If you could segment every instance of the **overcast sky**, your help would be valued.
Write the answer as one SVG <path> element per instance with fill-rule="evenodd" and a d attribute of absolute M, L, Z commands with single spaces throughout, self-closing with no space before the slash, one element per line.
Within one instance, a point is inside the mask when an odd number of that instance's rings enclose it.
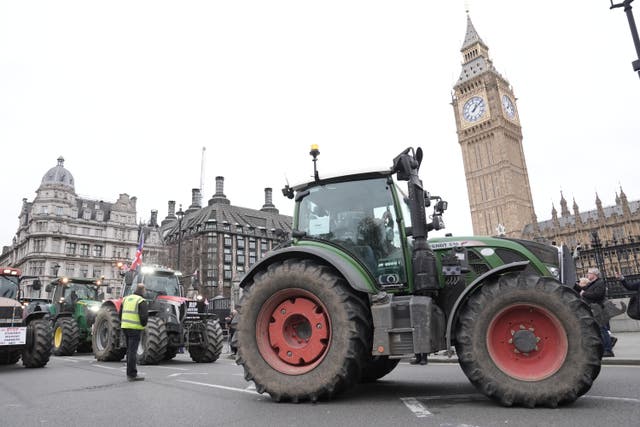
<path fill-rule="evenodd" d="M 449 200 L 445 232 L 469 235 L 472 231 L 460 146 L 457 141 L 451 94 L 461 69 L 461 48 L 466 28 L 466 8 L 497 69 L 513 86 L 523 130 L 525 154 L 538 221 L 550 218 L 552 201 L 558 209 L 561 189 L 571 206 L 574 197 L 581 211 L 594 209 L 596 191 L 605 205 L 612 205 L 620 184 L 630 200 L 640 199 L 639 100 L 640 80 L 630 64 L 636 58 L 628 23 L 622 9 L 610 10 L 608 0 L 526 1 L 490 0 L 478 1 L 264 1 L 0 1 L 0 144 L 3 161 L 0 173 L 3 201 L 0 211 L 0 245 L 9 245 L 16 230 L 23 197 L 32 202 L 44 174 L 63 155 L 66 168 L 73 174 L 78 195 L 114 203 L 122 192 L 138 198 L 138 217 L 148 221 L 151 209 L 158 209 L 160 220 L 166 216 L 168 199 L 189 207 L 192 188 L 200 188 L 202 147 L 206 146 L 203 203 L 215 193 L 215 176 L 225 176 L 225 193 L 234 205 L 259 208 L 264 204 L 264 187 L 274 187 L 274 204 L 285 214 L 292 214 L 293 204 L 279 193 L 287 177 L 292 184 L 308 180 L 313 172 L 308 149 L 313 142 L 320 145 L 319 173 L 388 168 L 394 156 L 408 146 L 421 146 L 426 154 L 420 174 L 427 189 Z"/>

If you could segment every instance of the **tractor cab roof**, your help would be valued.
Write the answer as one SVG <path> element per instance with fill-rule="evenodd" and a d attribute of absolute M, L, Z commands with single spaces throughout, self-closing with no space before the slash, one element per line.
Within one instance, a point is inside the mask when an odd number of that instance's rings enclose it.
<path fill-rule="evenodd" d="M 83 284 L 97 286 L 108 286 L 103 282 L 102 278 L 76 278 L 64 277 L 60 277 L 51 281 L 51 285 L 56 286 L 67 286 L 71 284 Z"/>
<path fill-rule="evenodd" d="M 335 183 L 355 181 L 370 179 L 385 178 L 393 175 L 394 171 L 390 170 L 359 172 L 325 177 L 320 179 L 317 181 L 311 181 L 294 186 L 293 189 L 297 192 L 303 191 L 315 187 Z"/>

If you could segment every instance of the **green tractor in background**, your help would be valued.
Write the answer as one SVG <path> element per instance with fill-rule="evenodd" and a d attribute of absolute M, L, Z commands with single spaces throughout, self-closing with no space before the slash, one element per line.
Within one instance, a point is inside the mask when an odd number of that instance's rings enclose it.
<path fill-rule="evenodd" d="M 402 359 L 444 351 L 452 355 L 454 348 L 463 371 L 481 392 L 504 405 L 543 406 L 553 407 L 573 401 L 588 391 L 600 371 L 602 351 L 598 327 L 588 307 L 571 288 L 575 279 L 573 261 L 555 247 L 517 239 L 482 237 L 444 237 L 427 241 L 428 231 L 442 229 L 447 202 L 426 192 L 418 175 L 423 150 L 408 148 L 395 158 L 391 169 L 324 179 L 320 179 L 315 165 L 319 150 L 313 145 L 314 180 L 295 187 L 284 186 L 283 194 L 296 200 L 291 240 L 270 253 L 248 271 L 240 283 L 243 293 L 238 309 L 237 340 L 237 363 L 244 367 L 245 379 L 254 381 L 258 392 L 268 392 L 275 401 L 313 401 L 330 398 L 360 382 L 377 380 L 392 371 Z M 428 221 L 425 208 L 432 204 L 434 211 Z M 407 181 L 407 194 L 398 184 Z"/>
<path fill-rule="evenodd" d="M 81 352 L 92 352 L 92 327 L 104 298 L 103 284 L 101 279 L 89 278 L 74 278 L 62 277 L 51 282 L 46 288 L 46 292 L 53 292 L 49 309 L 53 327 L 53 346 L 52 351 L 54 355 L 61 356 L 73 355 L 76 351 Z"/>

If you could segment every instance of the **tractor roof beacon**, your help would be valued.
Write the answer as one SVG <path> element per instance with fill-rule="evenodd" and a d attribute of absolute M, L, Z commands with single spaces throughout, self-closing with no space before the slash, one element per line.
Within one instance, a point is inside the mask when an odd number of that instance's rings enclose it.
<path fill-rule="evenodd" d="M 243 288 L 237 323 L 238 364 L 244 367 L 245 378 L 255 381 L 257 391 L 269 393 L 274 400 L 311 401 L 329 398 L 362 381 L 375 381 L 392 371 L 401 359 L 455 349 L 463 371 L 480 391 L 505 406 L 552 407 L 573 401 L 589 390 L 599 372 L 602 349 L 597 325 L 589 309 L 574 292 L 563 273 L 573 271 L 554 247 L 522 240 L 486 237 L 449 237 L 427 240 L 429 231 L 444 228 L 442 217 L 448 203 L 424 190 L 418 172 L 423 156 L 422 150 L 409 148 L 398 155 L 388 170 L 321 179 L 316 166 L 319 149 L 314 145 L 311 150 L 314 166 L 314 180 L 295 187 L 284 186 L 283 194 L 296 202 L 291 240 L 269 253 L 248 271 L 239 285 Z M 433 213 L 428 220 L 425 209 L 433 204 Z M 408 182 L 406 194 L 398 185 L 402 181 Z"/>
<path fill-rule="evenodd" d="M 37 368 L 44 367 L 49 361 L 51 349 L 51 327 L 47 318 L 48 312 L 41 310 L 27 311 L 28 302 L 22 302 L 21 281 L 25 279 L 35 279 L 32 286 L 34 290 L 39 290 L 41 286 L 39 279 L 32 276 L 23 276 L 21 270 L 14 268 L 6 267 L 0 269 L 0 365 L 16 364 L 21 357 L 25 368 Z"/>

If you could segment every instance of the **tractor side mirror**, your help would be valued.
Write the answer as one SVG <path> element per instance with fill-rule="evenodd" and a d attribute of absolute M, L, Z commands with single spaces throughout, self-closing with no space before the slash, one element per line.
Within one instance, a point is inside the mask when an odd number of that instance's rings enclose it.
<path fill-rule="evenodd" d="M 51 284 L 47 284 L 45 288 L 45 291 L 48 293 L 52 291 L 52 286 Z"/>
<path fill-rule="evenodd" d="M 41 289 L 42 285 L 40 280 L 39 279 L 35 279 L 32 285 L 33 290 L 38 291 Z"/>

